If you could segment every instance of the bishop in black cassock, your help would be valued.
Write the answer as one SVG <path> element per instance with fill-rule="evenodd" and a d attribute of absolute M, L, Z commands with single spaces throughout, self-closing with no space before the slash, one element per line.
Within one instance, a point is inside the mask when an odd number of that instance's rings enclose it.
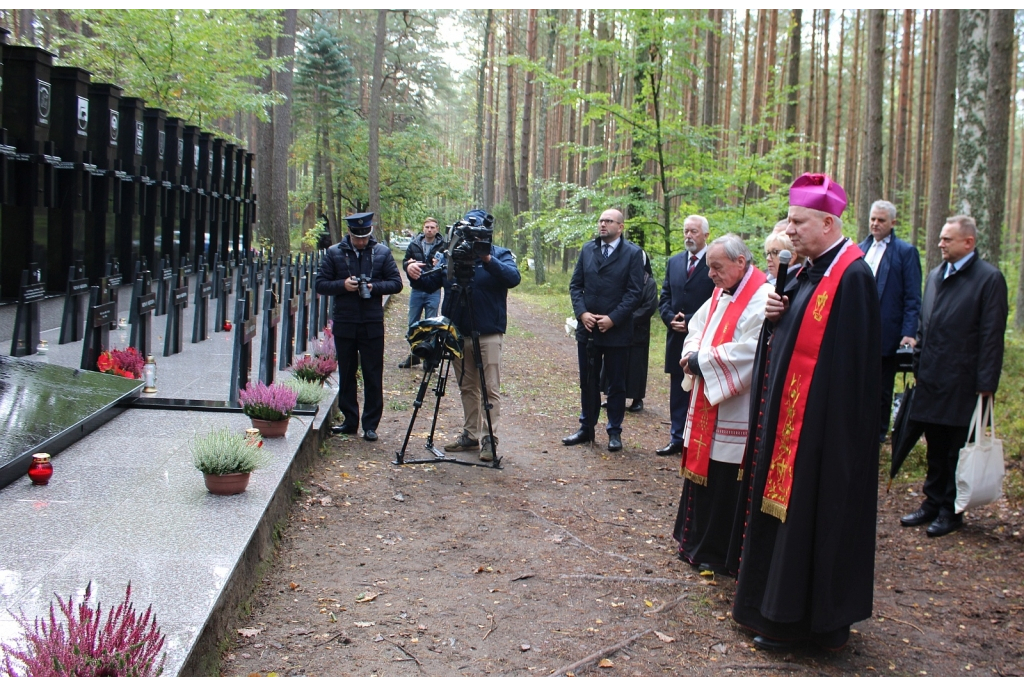
<path fill-rule="evenodd" d="M 732 615 L 736 622 L 756 633 L 755 646 L 780 649 L 806 639 L 833 650 L 847 643 L 850 624 L 871 617 L 872 609 L 879 444 L 877 440 L 880 350 L 880 311 L 873 276 L 856 244 L 842 236 L 840 216 L 847 202 L 844 190 L 825 175 L 805 174 L 791 187 L 788 234 L 799 252 L 810 257 L 784 301 L 773 292 L 769 298 L 759 362 L 754 368 L 766 368 L 751 394 L 751 421 L 742 469 L 743 489 L 728 562 L 739 571 Z"/>

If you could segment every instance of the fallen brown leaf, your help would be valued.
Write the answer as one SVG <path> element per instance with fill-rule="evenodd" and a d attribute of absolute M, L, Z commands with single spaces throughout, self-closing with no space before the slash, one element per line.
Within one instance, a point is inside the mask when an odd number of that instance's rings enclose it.
<path fill-rule="evenodd" d="M 610 659 L 604 658 L 597 663 L 598 667 L 603 668 L 610 668 L 614 666 L 614 663 Z"/>

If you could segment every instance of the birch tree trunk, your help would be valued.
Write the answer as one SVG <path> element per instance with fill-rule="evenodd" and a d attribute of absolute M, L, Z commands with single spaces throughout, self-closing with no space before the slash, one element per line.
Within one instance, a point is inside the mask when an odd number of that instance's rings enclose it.
<path fill-rule="evenodd" d="M 973 217 L 979 229 L 977 247 L 980 255 L 989 259 L 989 226 L 987 205 L 985 102 L 988 68 L 988 10 L 976 9 L 964 9 L 960 15 L 957 81 L 956 134 L 956 211 Z"/>

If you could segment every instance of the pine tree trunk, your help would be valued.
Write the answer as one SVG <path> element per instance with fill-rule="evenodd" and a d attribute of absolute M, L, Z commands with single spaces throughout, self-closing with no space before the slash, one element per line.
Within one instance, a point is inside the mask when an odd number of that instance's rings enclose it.
<path fill-rule="evenodd" d="M 926 10 L 922 23 L 922 55 L 921 59 L 919 105 L 914 187 L 914 206 L 911 239 L 912 244 L 918 245 L 919 230 L 924 226 L 925 216 L 924 211 L 926 206 L 924 197 L 925 171 L 930 162 L 932 120 L 933 112 L 932 101 L 934 85 L 936 78 L 934 42 L 937 35 L 938 15 L 935 10 Z"/>
<path fill-rule="evenodd" d="M 796 125 L 797 119 L 798 91 L 800 76 L 802 9 L 792 9 L 791 14 L 791 19 L 789 31 L 789 53 L 785 121 L 784 127 L 788 141 L 792 142 L 797 138 Z M 790 184 L 795 177 L 793 161 L 788 161 L 786 167 L 785 177 Z"/>
<path fill-rule="evenodd" d="M 749 73 L 749 67 L 750 63 L 749 59 L 750 37 L 751 13 L 748 8 L 745 12 L 744 37 L 742 66 L 741 77 L 741 93 L 739 106 L 740 112 L 740 135 L 743 135 L 743 130 L 747 124 L 747 113 Z"/>
<path fill-rule="evenodd" d="M 885 48 L 885 10 L 869 10 L 868 19 L 868 52 L 865 123 L 865 131 L 863 156 L 861 160 L 861 177 L 856 197 L 858 241 L 863 240 L 868 234 L 868 217 L 871 203 L 882 198 L 883 187 L 882 170 L 883 154 L 882 131 L 882 109 Z"/>
<path fill-rule="evenodd" d="M 276 89 L 284 98 L 283 102 L 274 106 L 274 142 L 273 175 L 271 195 L 273 218 L 273 238 L 275 251 L 282 250 L 284 254 L 290 253 L 290 217 L 288 197 L 288 170 L 289 146 L 291 135 L 291 113 L 295 38 L 297 9 L 287 9 L 282 11 L 282 33 L 277 39 L 277 57 L 285 60 L 284 68 L 276 76 Z"/>
<path fill-rule="evenodd" d="M 380 239 L 383 223 L 380 211 L 379 145 L 381 99 L 383 84 L 383 64 L 387 24 L 387 10 L 379 9 L 377 14 L 369 107 L 368 124 L 368 186 L 369 204 L 368 211 L 373 212 L 378 223 L 378 239 Z"/>
<path fill-rule="evenodd" d="M 829 79 L 829 51 L 830 9 L 824 9 L 823 30 L 822 85 L 822 101 L 821 114 L 819 118 L 820 134 L 818 138 L 820 153 L 818 168 L 823 174 L 827 167 L 828 133 Z"/>
<path fill-rule="evenodd" d="M 517 217 L 517 229 L 521 231 L 525 222 L 525 216 L 530 207 L 529 196 L 530 152 L 532 133 L 532 109 L 534 90 L 534 78 L 531 71 L 525 70 L 524 78 L 525 80 L 520 147 L 518 194 L 519 198 L 519 213 Z M 537 14 L 537 9 L 528 9 L 527 36 L 527 58 L 532 62 L 536 60 Z M 526 253 L 525 234 L 520 233 L 519 253 Z"/>
<path fill-rule="evenodd" d="M 862 11 L 858 9 L 855 16 L 854 42 L 850 91 L 851 95 L 850 106 L 848 110 L 848 124 L 847 128 L 843 186 L 849 198 L 855 198 L 857 176 L 857 166 L 860 136 L 859 131 L 861 79 L 860 64 L 861 30 L 862 26 L 861 15 Z"/>
<path fill-rule="evenodd" d="M 493 19 L 492 10 L 488 10 L 488 46 L 487 51 L 491 56 L 487 64 L 487 83 L 485 113 L 486 119 L 486 129 L 484 135 L 483 190 L 483 207 L 492 212 L 495 203 L 494 199 L 496 160 L 496 123 L 494 114 L 496 108 L 495 97 L 496 85 L 495 32 L 490 29 Z"/>
<path fill-rule="evenodd" d="M 712 27 L 706 30 L 705 78 L 704 89 L 704 104 L 702 120 L 703 126 L 709 127 L 717 125 L 718 97 L 720 82 L 718 71 L 719 63 L 720 38 L 722 29 L 722 9 L 709 9 L 708 14 L 708 20 Z"/>
<path fill-rule="evenodd" d="M 538 213 L 542 210 L 541 201 L 540 185 L 549 179 L 548 153 L 550 146 L 550 130 L 548 125 L 549 111 L 549 100 L 548 89 L 540 85 L 540 103 L 537 127 L 536 153 L 533 195 L 533 210 Z M 544 246 L 543 234 L 540 228 L 533 228 L 531 249 L 534 259 L 535 283 L 541 286 L 545 281 Z M 546 72 L 551 73 L 553 69 L 554 54 L 557 26 L 557 10 L 548 9 L 548 26 L 545 65 Z"/>
<path fill-rule="evenodd" d="M 840 136 L 842 129 L 843 95 L 844 75 L 843 70 L 846 32 L 845 19 L 845 11 L 841 9 L 840 20 L 840 32 L 839 61 L 837 73 L 838 82 L 835 121 L 835 128 L 832 155 L 832 166 L 830 176 L 834 179 L 838 179 L 839 167 Z"/>
<path fill-rule="evenodd" d="M 607 93 L 609 89 L 609 56 L 602 54 L 597 54 L 594 60 L 594 88 L 596 92 Z M 603 151 L 590 167 L 590 186 L 596 185 L 605 172 L 605 155 Z M 605 130 L 606 118 L 603 114 L 594 121 L 594 132 L 593 143 L 594 147 L 605 146 L 606 142 Z M 597 33 L 598 40 L 604 42 L 610 40 L 610 31 L 605 15 L 601 14 L 598 20 Z"/>
<path fill-rule="evenodd" d="M 273 192 L 274 152 L 274 107 L 270 106 L 270 122 L 256 121 L 256 183 L 258 236 L 273 241 L 274 233 Z M 261 37 L 256 40 L 256 46 L 261 58 L 268 59 L 273 58 L 273 46 L 271 37 Z M 269 95 L 274 89 L 274 72 L 268 69 L 265 75 L 258 82 L 261 93 Z"/>
<path fill-rule="evenodd" d="M 490 35 L 493 16 L 493 9 L 487 9 L 482 54 L 480 59 L 476 105 L 476 135 L 474 143 L 474 172 L 473 177 L 474 183 L 473 194 L 474 202 L 478 207 L 484 204 L 483 172 L 484 166 L 484 103 L 488 57 L 488 50 L 490 46 Z"/>
<path fill-rule="evenodd" d="M 938 48 L 936 53 L 937 71 L 934 94 L 932 137 L 932 151 L 929 172 L 929 183 L 926 248 L 926 267 L 929 272 L 941 262 L 941 256 L 938 247 L 939 234 L 948 215 L 950 201 L 957 77 L 957 49 L 959 33 L 960 10 L 944 9 L 940 11 L 939 23 Z"/>
<path fill-rule="evenodd" d="M 736 42 L 736 33 L 735 10 L 731 10 L 730 19 L 730 33 L 729 54 L 726 62 L 727 66 L 726 86 L 724 100 L 720 108 L 721 112 L 718 119 L 721 125 L 721 130 L 718 147 L 720 154 L 727 149 L 731 141 L 731 119 L 734 77 L 735 71 L 734 65 Z"/>
<path fill-rule="evenodd" d="M 898 34 L 898 23 L 896 19 L 896 11 L 893 10 L 893 29 L 889 43 L 892 47 L 890 54 L 889 77 L 887 81 L 889 85 L 889 108 L 888 117 L 885 121 L 888 131 L 888 139 L 885 149 L 886 155 L 886 169 L 883 186 L 883 197 L 893 199 L 893 168 L 895 164 L 895 156 L 893 147 L 896 128 L 895 122 L 896 88 L 897 83 L 896 68 L 896 46 Z"/>
<path fill-rule="evenodd" d="M 904 10 L 901 55 L 901 65 L 897 133 L 895 143 L 896 162 L 890 185 L 891 190 L 890 197 L 894 200 L 898 200 L 901 211 L 905 206 L 904 177 L 907 161 L 908 135 L 910 112 L 910 99 L 912 88 L 911 80 L 912 76 L 912 41 L 911 33 L 915 16 L 915 10 Z"/>
<path fill-rule="evenodd" d="M 954 205 L 958 213 L 972 216 L 979 227 L 977 249 L 983 258 L 989 259 L 989 226 L 987 204 L 985 103 L 988 69 L 988 10 L 966 9 L 960 12 L 958 55 L 956 126 L 956 194 Z"/>
<path fill-rule="evenodd" d="M 510 9 L 507 13 L 506 40 L 507 71 L 506 84 L 506 168 L 505 194 L 510 200 L 513 216 L 519 216 L 520 208 L 515 169 L 515 132 L 516 96 L 514 65 L 510 59 L 514 55 L 515 11 Z"/>
<path fill-rule="evenodd" d="M 988 189 L 987 202 L 988 226 L 983 228 L 988 230 L 989 260 L 998 267 L 1001 254 L 1001 239 L 1004 214 L 1007 170 L 1011 75 L 1014 67 L 1014 10 L 992 9 L 989 16 L 988 48 L 989 54 L 986 102 L 987 159 L 985 163 Z"/>
<path fill-rule="evenodd" d="M 751 113 L 751 128 L 757 128 L 761 122 L 762 106 L 765 78 L 765 47 L 768 19 L 767 10 L 759 10 L 755 48 L 754 84 Z M 746 192 L 747 199 L 757 198 L 761 196 L 761 188 L 753 181 L 749 181 Z M 759 143 L 762 136 L 758 133 L 749 146 L 751 156 L 758 154 Z"/>

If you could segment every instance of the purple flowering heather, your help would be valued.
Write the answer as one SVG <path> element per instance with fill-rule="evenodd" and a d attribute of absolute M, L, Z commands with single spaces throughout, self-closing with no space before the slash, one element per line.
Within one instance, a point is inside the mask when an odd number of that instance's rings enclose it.
<path fill-rule="evenodd" d="M 333 335 L 328 334 L 323 341 L 315 340 L 311 346 L 311 352 L 312 356 L 320 358 L 327 358 L 336 360 L 337 356 L 335 343 Z"/>
<path fill-rule="evenodd" d="M 11 659 L 21 663 L 23 675 L 39 677 L 78 676 L 82 677 L 113 676 L 151 677 L 161 675 L 166 655 L 160 655 L 165 639 L 158 628 L 150 607 L 139 617 L 130 601 L 131 587 L 129 582 L 123 602 L 109 610 L 105 624 L 101 627 L 101 608 L 98 602 L 95 610 L 88 605 L 92 590 L 89 583 L 80 606 L 70 596 L 66 602 L 58 595 L 57 601 L 66 623 L 58 623 L 52 601 L 48 620 L 37 617 L 32 625 L 23 614 L 14 617 L 25 633 L 26 649 L 20 650 L 4 644 L 0 645 L 4 660 L 0 672 L 12 677 L 21 675 Z"/>
<path fill-rule="evenodd" d="M 289 416 L 297 402 L 297 392 L 283 385 L 275 384 L 268 386 L 258 380 L 254 385 L 251 381 L 239 394 L 239 402 L 247 416 L 258 419 L 273 421 L 284 419 Z"/>
<path fill-rule="evenodd" d="M 292 366 L 294 376 L 307 382 L 324 383 L 337 368 L 337 362 L 334 358 L 314 356 L 308 357 L 301 357 L 295 360 Z"/>

